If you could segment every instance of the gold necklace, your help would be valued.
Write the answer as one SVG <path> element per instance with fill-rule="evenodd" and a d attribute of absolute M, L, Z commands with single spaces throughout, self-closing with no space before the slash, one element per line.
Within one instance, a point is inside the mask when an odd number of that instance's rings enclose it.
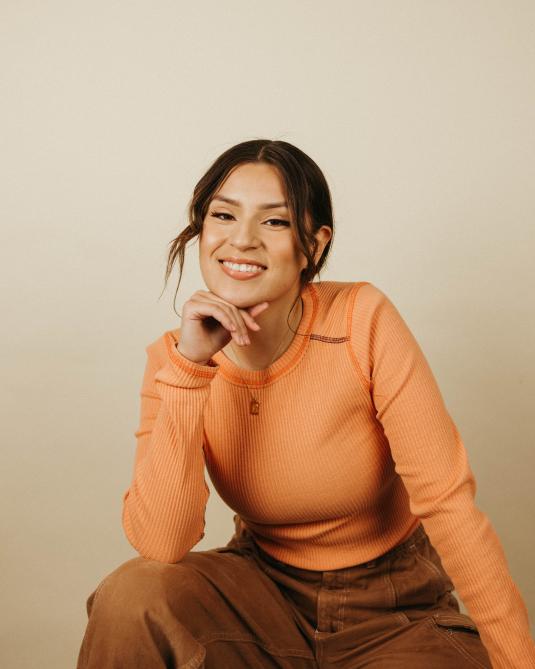
<path fill-rule="evenodd" d="M 251 415 L 259 415 L 259 410 L 260 404 L 258 399 L 253 395 L 248 385 L 239 370 L 239 361 L 232 346 L 230 346 L 230 350 L 232 350 L 233 354 L 236 359 L 237 363 L 238 374 L 247 388 L 251 398 L 250 402 L 249 409 Z M 287 333 L 285 333 L 281 341 L 278 346 L 274 355 L 268 365 L 266 369 L 269 369 L 282 345 L 285 339 Z M 298 323 L 299 323 L 302 317 L 303 311 L 303 302 L 300 296 L 301 312 Z M 264 381 L 265 386 L 266 381 Z"/>

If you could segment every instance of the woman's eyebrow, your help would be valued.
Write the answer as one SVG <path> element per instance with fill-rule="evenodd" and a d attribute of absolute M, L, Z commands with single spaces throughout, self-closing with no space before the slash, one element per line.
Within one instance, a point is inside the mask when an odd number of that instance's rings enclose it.
<path fill-rule="evenodd" d="M 283 201 L 282 202 L 272 203 L 266 203 L 258 206 L 257 208 L 261 210 L 271 209 L 272 208 L 287 207 L 287 202 Z M 220 200 L 239 207 L 241 206 L 241 203 L 237 200 L 220 195 L 217 195 L 212 198 L 212 200 Z"/>

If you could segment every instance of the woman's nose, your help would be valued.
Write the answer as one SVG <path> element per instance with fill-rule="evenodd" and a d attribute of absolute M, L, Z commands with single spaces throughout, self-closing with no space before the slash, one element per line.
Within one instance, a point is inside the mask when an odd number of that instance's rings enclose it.
<path fill-rule="evenodd" d="M 244 248 L 258 245 L 257 230 L 255 224 L 244 221 L 245 222 L 238 222 L 232 227 L 229 242 L 237 248 Z"/>

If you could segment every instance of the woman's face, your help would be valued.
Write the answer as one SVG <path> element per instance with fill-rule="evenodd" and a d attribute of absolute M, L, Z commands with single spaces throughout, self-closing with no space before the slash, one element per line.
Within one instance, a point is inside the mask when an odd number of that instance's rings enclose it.
<path fill-rule="evenodd" d="M 199 255 L 201 272 L 208 289 L 223 299 L 240 308 L 247 308 L 264 301 L 273 302 L 292 302 L 299 290 L 299 279 L 301 271 L 307 264 L 306 258 L 297 248 L 289 220 L 289 211 L 284 202 L 285 198 L 282 182 L 276 169 L 264 163 L 247 163 L 234 168 L 209 203 L 199 242 Z M 233 259 L 234 263 L 243 264 L 249 261 L 259 263 L 265 268 L 253 274 L 222 266 L 223 259 Z M 228 198 L 231 202 L 217 198 Z"/>

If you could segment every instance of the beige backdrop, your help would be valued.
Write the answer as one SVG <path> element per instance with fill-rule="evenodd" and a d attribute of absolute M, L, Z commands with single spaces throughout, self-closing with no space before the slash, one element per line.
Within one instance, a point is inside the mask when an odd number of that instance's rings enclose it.
<path fill-rule="evenodd" d="M 449 409 L 463 437 L 478 484 L 477 501 L 499 533 L 514 577 L 535 620 L 533 473 L 535 469 L 533 407 L 535 398 L 534 219 L 535 208 L 534 69 L 535 4 L 530 0 L 352 1 L 227 0 L 202 3 L 157 0 L 76 2 L 3 0 L 0 9 L 2 81 L 2 310 L 3 392 L 1 665 L 10 669 L 73 668 L 86 624 L 85 599 L 107 573 L 135 554 L 121 530 L 121 498 L 131 479 L 146 344 L 180 323 L 171 308 L 177 274 L 160 300 L 167 244 L 186 223 L 186 208 L 194 183 L 217 155 L 236 142 L 259 137 L 288 140 L 310 154 L 323 169 L 332 189 L 337 227 L 333 253 L 323 280 L 372 281 L 391 297 L 417 337 L 435 373 Z M 232 515 L 210 483 L 206 536 L 194 550 L 226 544 L 232 532 Z M 195 245 L 190 250 L 176 308 L 202 284 Z"/>

